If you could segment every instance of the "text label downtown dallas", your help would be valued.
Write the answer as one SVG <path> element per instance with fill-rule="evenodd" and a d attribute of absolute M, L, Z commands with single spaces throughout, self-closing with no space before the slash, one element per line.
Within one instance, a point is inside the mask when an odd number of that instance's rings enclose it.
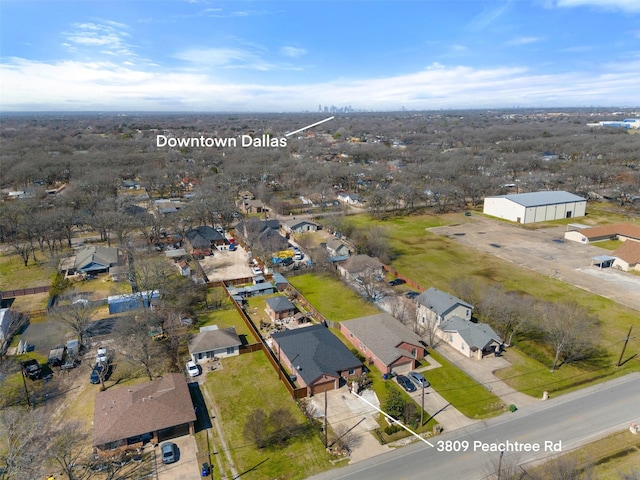
<path fill-rule="evenodd" d="M 207 137 L 203 136 L 195 137 L 169 137 L 165 135 L 157 135 L 156 140 L 156 146 L 159 148 L 163 147 L 178 148 L 222 148 L 226 147 L 230 148 L 241 147 L 255 147 L 264 148 L 287 147 L 287 137 L 275 137 L 265 134 L 260 136 L 242 135 L 239 137 Z"/>

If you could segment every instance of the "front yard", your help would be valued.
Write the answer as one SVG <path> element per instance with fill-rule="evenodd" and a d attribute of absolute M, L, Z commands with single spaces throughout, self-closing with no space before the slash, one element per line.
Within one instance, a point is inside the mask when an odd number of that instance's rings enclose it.
<path fill-rule="evenodd" d="M 206 387 L 213 402 L 216 414 L 221 422 L 227 444 L 232 448 L 231 454 L 239 472 L 251 472 L 250 479 L 275 479 L 286 480 L 301 479 L 330 468 L 329 458 L 319 437 L 308 425 L 305 417 L 280 382 L 275 372 L 262 351 L 223 359 L 223 369 L 207 374 Z M 283 408 L 290 412 L 301 432 L 288 440 L 284 445 L 260 449 L 251 441 L 246 438 L 243 432 L 251 414 L 260 408 L 268 415 L 278 408 Z"/>

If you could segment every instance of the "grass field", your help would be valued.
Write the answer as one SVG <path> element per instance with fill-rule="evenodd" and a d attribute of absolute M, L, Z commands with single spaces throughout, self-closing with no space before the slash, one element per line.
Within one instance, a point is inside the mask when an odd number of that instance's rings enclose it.
<path fill-rule="evenodd" d="M 263 409 L 267 415 L 276 408 L 284 408 L 290 411 L 297 424 L 305 424 L 306 419 L 279 381 L 276 374 L 262 351 L 235 357 L 224 358 L 222 369 L 207 374 L 206 386 L 224 430 L 225 440 L 232 450 L 231 453 L 239 473 L 251 470 L 250 479 L 275 479 L 286 480 L 301 479 L 328 469 L 331 465 L 322 443 L 315 433 L 297 436 L 288 441 L 285 446 L 259 449 L 243 435 L 247 417 L 258 408 Z"/>
<path fill-rule="evenodd" d="M 321 276 L 306 274 L 288 278 L 289 282 L 321 313 L 329 320 L 340 321 L 380 313 L 377 307 L 367 302 L 337 279 L 325 275 Z"/>
<path fill-rule="evenodd" d="M 198 327 L 216 325 L 221 329 L 232 327 L 235 327 L 236 333 L 240 336 L 245 335 L 249 343 L 253 343 L 257 341 L 253 336 L 238 312 L 235 308 L 227 308 L 229 309 L 211 310 L 203 311 L 197 315 L 198 321 Z"/>
<path fill-rule="evenodd" d="M 55 268 L 48 259 L 48 258 L 38 252 L 37 257 L 39 262 L 34 262 L 30 260 L 28 266 L 25 267 L 21 257 L 16 254 L 4 254 L 0 255 L 0 290 L 9 290 L 48 285 L 51 283 L 51 277 L 55 272 Z"/>
<path fill-rule="evenodd" d="M 620 305 L 610 300 L 533 271 L 515 265 L 488 254 L 460 244 L 450 239 L 432 234 L 425 229 L 438 225 L 464 222 L 465 218 L 461 213 L 438 217 L 427 215 L 380 221 L 362 215 L 353 217 L 353 221 L 361 226 L 376 226 L 385 228 L 396 256 L 390 266 L 427 288 L 432 286 L 450 292 L 452 282 L 459 278 L 477 279 L 481 284 L 499 283 L 509 290 L 525 293 L 544 301 L 573 301 L 600 318 L 598 337 L 604 355 L 589 364 L 564 365 L 553 374 L 547 372 L 552 363 L 550 352 L 530 343 L 523 343 L 523 348 L 532 358 L 519 356 L 513 366 L 498 374 L 513 387 L 527 393 L 540 393 L 544 390 L 557 391 L 569 390 L 597 381 L 640 369 L 640 359 L 630 361 L 620 368 L 614 367 L 630 325 L 640 326 L 638 312 Z M 631 342 L 630 346 L 637 348 L 637 343 Z"/>

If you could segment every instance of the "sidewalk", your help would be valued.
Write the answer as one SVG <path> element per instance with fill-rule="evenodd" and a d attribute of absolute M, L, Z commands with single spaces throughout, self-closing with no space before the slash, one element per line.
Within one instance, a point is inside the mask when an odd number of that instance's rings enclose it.
<path fill-rule="evenodd" d="M 436 351 L 475 380 L 484 386 L 491 392 L 497 396 L 507 405 L 513 404 L 519 407 L 539 402 L 540 400 L 525 394 L 517 391 L 495 376 L 493 372 L 503 368 L 509 367 L 510 363 L 502 357 L 487 356 L 480 360 L 465 357 L 444 342 L 435 348 Z"/>

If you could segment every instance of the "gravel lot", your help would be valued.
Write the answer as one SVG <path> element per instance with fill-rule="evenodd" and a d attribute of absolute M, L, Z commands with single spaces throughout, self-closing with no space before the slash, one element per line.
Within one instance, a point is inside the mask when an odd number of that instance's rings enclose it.
<path fill-rule="evenodd" d="M 248 264 L 248 254 L 242 247 L 238 246 L 236 251 L 220 250 L 216 251 L 213 256 L 208 256 L 203 259 L 198 261 L 202 267 L 210 282 L 229 280 L 248 277 L 252 276 L 251 268 Z"/>
<path fill-rule="evenodd" d="M 465 218 L 463 223 L 428 229 L 433 233 L 445 236 L 518 265 L 561 280 L 594 293 L 611 299 L 632 309 L 640 310 L 640 277 L 611 269 L 600 270 L 596 267 L 591 267 L 591 257 L 611 253 L 594 245 L 586 245 L 564 240 L 565 227 L 561 226 L 534 230 L 528 230 L 516 225 L 511 225 L 480 216 L 475 216 L 470 218 Z"/>

